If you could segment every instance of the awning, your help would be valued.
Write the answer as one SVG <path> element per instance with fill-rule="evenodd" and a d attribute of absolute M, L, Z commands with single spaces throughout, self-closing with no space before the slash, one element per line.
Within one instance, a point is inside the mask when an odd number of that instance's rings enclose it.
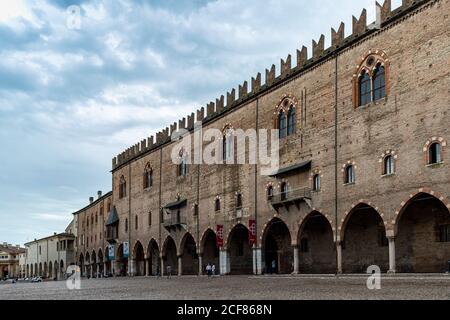
<path fill-rule="evenodd" d="M 107 226 L 113 225 L 115 223 L 119 221 L 119 219 L 116 208 L 117 207 L 113 206 L 110 212 L 107 220 L 105 224 Z"/>
<path fill-rule="evenodd" d="M 284 168 L 280 169 L 277 171 L 271 174 L 270 177 L 274 177 L 287 174 L 292 173 L 296 171 L 301 171 L 310 169 L 312 161 L 311 160 L 297 164 Z"/>
<path fill-rule="evenodd" d="M 179 208 L 185 206 L 187 202 L 187 199 L 183 199 L 175 202 L 170 203 L 164 206 L 164 209 L 168 209 L 170 210 Z"/>

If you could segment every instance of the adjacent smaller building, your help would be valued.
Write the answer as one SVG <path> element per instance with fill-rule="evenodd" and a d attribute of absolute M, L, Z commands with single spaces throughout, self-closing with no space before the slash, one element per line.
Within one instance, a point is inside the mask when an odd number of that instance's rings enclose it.
<path fill-rule="evenodd" d="M 7 277 L 12 278 L 21 276 L 21 271 L 19 265 L 19 257 L 25 254 L 25 249 L 20 247 L 19 245 L 14 246 L 8 243 L 0 244 L 0 279 Z"/>
<path fill-rule="evenodd" d="M 66 269 L 70 265 L 75 264 L 75 236 L 71 233 L 65 232 L 40 239 L 36 239 L 33 241 L 25 244 L 26 248 L 26 257 L 20 267 L 23 270 L 26 277 L 40 276 L 44 278 L 57 279 L 64 279 Z"/>

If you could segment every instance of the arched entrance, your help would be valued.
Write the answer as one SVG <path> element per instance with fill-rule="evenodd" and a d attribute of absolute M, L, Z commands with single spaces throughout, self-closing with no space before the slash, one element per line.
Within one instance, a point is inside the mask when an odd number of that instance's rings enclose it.
<path fill-rule="evenodd" d="M 81 276 L 84 276 L 85 274 L 84 265 L 85 263 L 83 254 L 81 253 L 79 257 L 79 263 L 78 263 L 80 268 Z M 56 272 L 55 275 L 56 277 Z"/>
<path fill-rule="evenodd" d="M 152 239 L 149 244 L 147 249 L 148 263 L 148 269 L 149 267 L 148 273 L 149 275 L 156 276 L 161 274 L 160 259 L 160 253 L 159 248 L 157 242 L 153 239 Z"/>
<path fill-rule="evenodd" d="M 178 264 L 177 253 L 176 244 L 172 237 L 168 236 L 166 240 L 163 247 L 163 257 L 165 270 L 162 271 L 165 273 L 167 272 L 167 267 L 169 267 L 170 265 L 172 275 L 177 274 L 178 272 Z"/>
<path fill-rule="evenodd" d="M 384 222 L 378 212 L 372 207 L 366 204 L 362 203 L 352 209 L 352 210 L 346 218 L 342 227 L 343 232 L 341 236 L 342 244 L 342 268 L 344 273 L 366 273 L 369 266 L 374 265 L 378 266 L 383 271 L 389 270 L 389 258 L 388 241 L 386 237 Z"/>
<path fill-rule="evenodd" d="M 203 257 L 203 261 L 202 272 L 205 272 L 206 265 L 211 264 L 216 266 L 216 273 L 220 272 L 219 271 L 219 259 L 220 253 L 219 249 L 217 245 L 217 237 L 214 231 L 208 229 L 203 236 L 202 242 L 203 252 L 202 251 Z"/>
<path fill-rule="evenodd" d="M 398 272 L 433 273 L 443 272 L 447 270 L 447 262 L 450 258 L 450 213 L 446 206 L 437 198 L 427 193 L 420 193 L 411 199 L 401 210 L 396 224 L 397 228 L 396 247 L 396 263 Z"/>
<path fill-rule="evenodd" d="M 128 257 L 124 256 L 123 244 L 120 244 L 117 251 L 117 257 L 116 261 L 118 269 L 117 267 L 117 269 L 120 276 L 126 276 L 128 273 Z"/>
<path fill-rule="evenodd" d="M 300 226 L 297 242 L 298 243 L 299 267 L 299 273 L 322 274 L 336 272 L 336 254 L 335 245 L 333 237 L 333 230 L 327 218 L 317 211 L 314 211 L 305 218 Z"/>
<path fill-rule="evenodd" d="M 90 277 L 92 276 L 91 271 L 91 261 L 89 252 L 87 252 L 85 256 L 85 267 L 86 277 Z"/>
<path fill-rule="evenodd" d="M 59 262 L 55 261 L 53 266 L 54 268 L 54 276 L 56 279 L 60 279 L 58 275 L 58 263 Z"/>
<path fill-rule="evenodd" d="M 133 254 L 135 266 L 135 275 L 138 276 L 144 276 L 145 274 L 145 258 L 144 249 L 141 243 L 138 241 L 135 245 L 133 250 Z"/>
<path fill-rule="evenodd" d="M 66 269 L 65 271 L 64 261 L 62 259 L 60 262 L 60 279 L 65 279 L 65 273 Z"/>
<path fill-rule="evenodd" d="M 109 252 L 109 247 L 106 247 L 104 251 L 105 252 L 104 259 L 105 263 L 105 267 L 106 269 L 104 271 L 106 276 L 107 274 L 108 276 L 112 274 L 112 271 L 111 266 L 112 262 L 110 261 Z"/>
<path fill-rule="evenodd" d="M 48 273 L 47 263 L 45 262 L 44 261 L 43 273 L 43 277 L 47 277 L 49 276 Z"/>
<path fill-rule="evenodd" d="M 104 274 L 104 258 L 102 249 L 99 249 L 98 254 L 98 272 L 100 276 L 103 276 Z"/>
<path fill-rule="evenodd" d="M 42 263 L 39 263 L 39 270 L 38 275 L 41 277 L 43 277 L 43 274 Z"/>
<path fill-rule="evenodd" d="M 53 264 L 50 260 L 48 269 L 49 271 L 49 278 L 52 279 L 53 279 Z"/>
<path fill-rule="evenodd" d="M 93 278 L 97 278 L 97 256 L 95 251 L 92 251 L 91 260 L 92 276 Z"/>
<path fill-rule="evenodd" d="M 249 242 L 249 230 L 243 224 L 237 224 L 232 230 L 228 238 L 228 246 L 230 261 L 230 274 L 253 274 L 253 262 L 252 251 Z"/>
<path fill-rule="evenodd" d="M 182 275 L 198 275 L 198 265 L 199 261 L 198 257 L 196 244 L 194 239 L 190 233 L 186 233 L 181 242 L 182 268 Z"/>
<path fill-rule="evenodd" d="M 28 263 L 26 266 L 26 278 L 30 277 L 30 271 Z"/>
<path fill-rule="evenodd" d="M 263 245 L 263 258 L 265 270 L 266 273 L 270 273 L 289 274 L 293 272 L 293 249 L 291 243 L 291 237 L 290 232 L 286 224 L 281 219 L 275 218 L 268 224 L 264 233 L 262 245 Z"/>

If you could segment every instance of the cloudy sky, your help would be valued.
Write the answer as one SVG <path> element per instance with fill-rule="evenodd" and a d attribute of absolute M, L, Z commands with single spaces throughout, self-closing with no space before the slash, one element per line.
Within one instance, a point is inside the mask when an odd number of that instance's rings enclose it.
<path fill-rule="evenodd" d="M 87 204 L 89 196 L 94 196 L 97 190 L 109 191 L 111 187 L 111 159 L 122 150 L 202 106 L 275 63 L 279 73 L 279 60 L 305 44 L 310 48 L 312 39 L 318 39 L 323 32 L 327 38 L 326 46 L 330 44 L 330 29 L 345 21 L 348 35 L 351 29 L 351 15 L 359 16 L 363 6 L 369 10 L 369 23 L 375 18 L 375 0 L 245 0 L 117 0 L 59 0 L 0 0 L 0 161 L 3 172 L 0 176 L 0 242 L 19 244 L 63 230 L 72 218 L 71 213 Z M 71 4 L 80 9 L 80 19 L 76 21 L 68 8 Z M 393 5 L 398 6 L 402 0 L 395 0 Z"/>

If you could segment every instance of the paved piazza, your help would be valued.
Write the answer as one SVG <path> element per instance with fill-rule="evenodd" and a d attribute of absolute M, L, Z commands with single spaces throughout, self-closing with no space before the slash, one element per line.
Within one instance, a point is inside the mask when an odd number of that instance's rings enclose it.
<path fill-rule="evenodd" d="M 152 300 L 181 299 L 202 299 L 206 300 L 215 299 L 232 300 L 253 299 L 259 300 L 270 299 L 293 299 L 297 300 L 306 299 L 347 299 L 419 299 L 446 300 L 450 299 L 450 276 L 431 275 L 383 276 L 380 290 L 368 290 L 366 284 L 367 278 L 362 276 L 341 276 L 337 278 L 333 276 L 238 276 L 216 277 L 212 279 L 200 277 L 147 278 L 142 277 L 81 280 L 81 290 L 68 291 L 64 281 L 36 283 L 0 283 L 0 300 L 9 299 L 81 299 L 85 300 L 98 299 L 148 299 Z"/>

